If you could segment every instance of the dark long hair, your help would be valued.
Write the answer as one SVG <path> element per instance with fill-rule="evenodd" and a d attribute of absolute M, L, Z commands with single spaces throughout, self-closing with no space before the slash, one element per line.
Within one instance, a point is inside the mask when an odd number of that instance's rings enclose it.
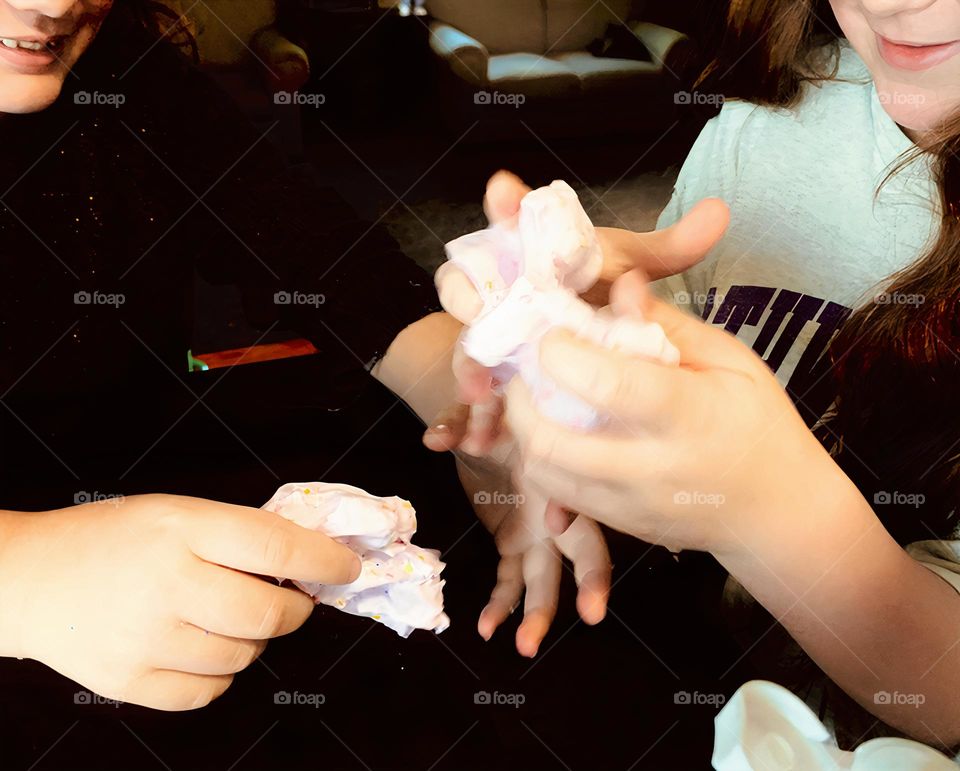
<path fill-rule="evenodd" d="M 835 393 L 834 405 L 815 430 L 898 542 L 949 537 L 956 525 L 954 515 L 960 496 L 960 287 L 960 115 L 924 137 L 921 144 L 890 171 L 894 175 L 916 157 L 928 157 L 939 193 L 929 204 L 941 219 L 936 240 L 915 263 L 884 281 L 883 297 L 917 297 L 922 304 L 870 303 L 855 311 L 833 340 L 828 351 Z M 728 13 L 726 34 L 720 53 L 701 78 L 702 85 L 725 96 L 787 109 L 800 103 L 806 83 L 834 78 L 837 72 L 840 33 L 827 0 L 734 0 Z"/>

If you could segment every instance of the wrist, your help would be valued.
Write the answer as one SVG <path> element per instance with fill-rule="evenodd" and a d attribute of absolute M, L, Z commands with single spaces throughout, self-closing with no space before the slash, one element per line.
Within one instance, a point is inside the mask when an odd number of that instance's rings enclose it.
<path fill-rule="evenodd" d="M 31 544 L 35 542 L 37 529 L 44 514 L 25 513 L 0 511 L 0 657 L 29 658 L 25 648 L 25 608 L 31 581 L 29 576 L 32 559 L 27 555 Z M 34 595 L 29 601 L 36 603 L 39 599 Z"/>

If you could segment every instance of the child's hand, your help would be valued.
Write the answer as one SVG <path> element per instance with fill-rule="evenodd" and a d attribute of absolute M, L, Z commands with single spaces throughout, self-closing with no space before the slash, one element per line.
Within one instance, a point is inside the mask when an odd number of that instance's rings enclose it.
<path fill-rule="evenodd" d="M 651 281 L 683 272 L 703 259 L 723 235 L 729 223 L 729 208 L 719 199 L 706 199 L 698 204 L 678 223 L 663 230 L 643 233 L 611 228 L 596 228 L 604 258 L 603 268 L 599 282 L 584 294 L 584 298 L 596 306 L 608 305 L 611 284 L 625 273 L 639 270 Z M 460 399 L 473 407 L 467 431 L 463 439 L 465 452 L 482 456 L 498 440 L 502 410 L 501 398 L 492 392 L 488 370 L 466 357 L 458 343 L 454 359 Z M 440 298 L 445 310 L 468 327 L 480 312 L 483 304 L 471 281 L 459 267 L 449 262 L 441 266 L 435 278 Z M 489 180 L 483 207 L 491 224 L 507 224 L 517 221 L 522 199 L 531 189 L 513 174 L 501 170 Z"/>
<path fill-rule="evenodd" d="M 268 639 L 292 632 L 305 622 L 315 605 L 305 593 L 248 575 L 255 574 L 335 584 L 351 583 L 360 572 L 359 560 L 349 549 L 318 533 L 303 529 L 270 512 L 196 499 L 150 494 L 40 514 L 9 514 L 2 524 L 9 526 L 0 556 L 0 654 L 36 659 L 105 697 L 165 710 L 187 710 L 204 706 L 227 690 L 235 674 L 248 666 L 262 653 Z"/>
<path fill-rule="evenodd" d="M 487 641 L 524 598 L 524 618 L 516 634 L 516 649 L 527 658 L 535 656 L 552 623 L 557 609 L 564 556 L 572 563 L 572 571 L 578 586 L 577 609 L 586 624 L 597 624 L 604 618 L 611 581 L 611 564 L 604 536 L 596 523 L 585 517 L 577 517 L 561 536 L 549 532 L 543 514 L 548 502 L 534 491 L 525 489 L 522 478 L 516 485 L 511 478 L 510 448 L 502 441 L 496 453 L 498 459 L 458 456 L 458 465 L 461 481 L 482 523 L 494 537 L 501 557 L 497 572 L 497 581 L 490 598 L 478 621 L 478 632 Z M 457 430 L 458 418 L 447 414 L 453 431 Z"/>
<path fill-rule="evenodd" d="M 762 553 L 762 540 L 782 531 L 784 517 L 803 522 L 804 513 L 786 517 L 789 506 L 815 510 L 820 495 L 833 501 L 850 485 L 809 430 L 765 362 L 734 337 L 664 303 L 648 298 L 645 318 L 660 323 L 681 354 L 680 367 L 671 367 L 600 348 L 564 333 L 552 333 L 542 344 L 541 364 L 552 379 L 602 412 L 614 416 L 607 431 L 584 434 L 553 423 L 538 413 L 522 383 L 516 378 L 508 391 L 506 421 L 522 452 L 524 481 L 567 506 L 623 532 L 674 548 L 710 551 L 718 556 L 750 548 Z M 625 276 L 614 289 L 614 309 L 636 302 L 642 290 L 638 276 Z"/>

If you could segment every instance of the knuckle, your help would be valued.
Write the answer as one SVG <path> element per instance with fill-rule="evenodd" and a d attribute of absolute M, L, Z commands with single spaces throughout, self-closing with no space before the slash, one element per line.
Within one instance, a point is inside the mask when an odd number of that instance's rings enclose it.
<path fill-rule="evenodd" d="M 264 564 L 272 566 L 280 566 L 288 564 L 294 555 L 295 546 L 293 538 L 289 532 L 278 522 L 271 527 L 263 544 L 263 555 Z"/>
<path fill-rule="evenodd" d="M 232 655 L 228 671 L 231 673 L 238 673 L 244 670 L 257 660 L 266 646 L 266 643 L 256 644 L 252 643 L 248 643 L 237 646 Z"/>
<path fill-rule="evenodd" d="M 614 413 L 621 414 L 626 413 L 639 403 L 641 396 L 649 399 L 652 395 L 649 389 L 641 388 L 639 381 L 632 369 L 628 368 L 617 378 L 607 382 L 607 402 Z"/>
<path fill-rule="evenodd" d="M 195 691 L 189 699 L 186 708 L 188 710 L 194 710 L 204 707 L 208 705 L 220 696 L 229 688 L 233 681 L 234 675 L 225 675 L 214 679 L 213 678 Z"/>
<path fill-rule="evenodd" d="M 260 639 L 272 638 L 280 635 L 284 629 L 285 622 L 287 617 L 286 606 L 281 598 L 272 598 L 269 603 L 262 613 L 260 622 L 257 632 L 257 638 Z"/>
<path fill-rule="evenodd" d="M 557 447 L 557 437 L 554 431 L 544 425 L 535 426 L 527 441 L 527 449 L 526 453 L 530 458 L 540 461 L 548 462 L 555 456 Z"/>

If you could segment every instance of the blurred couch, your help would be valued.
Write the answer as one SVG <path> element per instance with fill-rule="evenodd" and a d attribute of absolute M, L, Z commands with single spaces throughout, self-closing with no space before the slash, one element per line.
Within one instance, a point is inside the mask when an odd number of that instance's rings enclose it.
<path fill-rule="evenodd" d="M 664 131 L 676 119 L 675 95 L 689 87 L 692 44 L 685 34 L 633 18 L 633 0 L 483 0 L 429 0 L 427 6 L 433 19 L 430 28 L 430 45 L 438 65 L 445 117 L 457 123 L 476 120 L 498 122 L 510 134 L 510 126 L 524 133 L 521 121 L 553 136 L 618 131 Z M 598 45 L 611 34 L 639 41 L 629 59 L 611 55 L 594 55 Z"/>

